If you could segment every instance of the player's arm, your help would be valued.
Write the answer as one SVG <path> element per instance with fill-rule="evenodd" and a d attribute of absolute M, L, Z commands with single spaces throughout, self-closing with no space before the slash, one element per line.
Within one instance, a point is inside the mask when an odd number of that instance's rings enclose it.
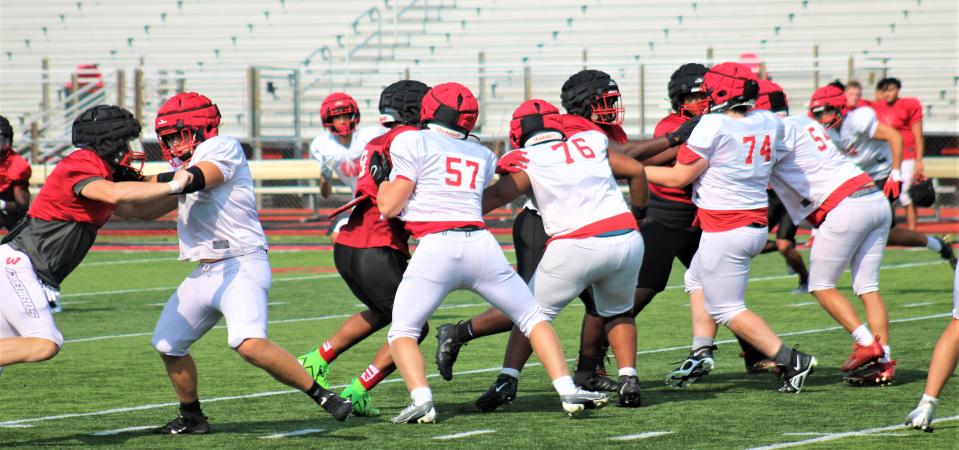
<path fill-rule="evenodd" d="M 644 165 L 635 160 L 624 155 L 616 153 L 609 153 L 609 163 L 614 177 L 629 179 L 629 184 L 630 202 L 632 206 L 639 208 L 644 208 L 648 200 L 648 188 L 646 175 Z"/>
<path fill-rule="evenodd" d="M 482 207 L 483 215 L 510 202 L 529 192 L 531 188 L 531 182 L 528 175 L 524 171 L 520 171 L 506 175 L 501 175 L 498 181 L 485 189 L 483 193 Z M 627 157 L 623 156 L 623 158 L 630 159 Z"/>
<path fill-rule="evenodd" d="M 702 158 L 698 158 L 690 163 L 677 162 L 676 166 L 668 167 L 645 167 L 646 176 L 648 181 L 652 183 L 667 187 L 681 188 L 687 186 L 699 177 L 708 165 L 706 160 Z"/>
<path fill-rule="evenodd" d="M 902 135 L 894 128 L 886 124 L 878 123 L 872 138 L 886 141 L 889 145 L 892 155 L 892 169 L 898 172 L 900 169 L 903 156 L 903 142 Z"/>
<path fill-rule="evenodd" d="M 169 213 L 177 208 L 178 204 L 178 198 L 174 195 L 169 195 L 150 201 L 120 203 L 114 212 L 116 216 L 126 219 L 137 219 L 147 221 L 155 220 Z"/>
<path fill-rule="evenodd" d="M 183 192 L 193 179 L 193 174 L 188 171 L 180 170 L 175 173 L 169 182 L 161 183 L 133 182 L 114 182 L 99 178 L 92 178 L 76 184 L 74 192 L 85 198 L 114 205 L 131 202 L 143 202 L 156 200 L 172 194 L 177 194 Z"/>
<path fill-rule="evenodd" d="M 384 181 L 379 184 L 376 202 L 378 208 L 383 216 L 387 218 L 393 218 L 398 216 L 404 208 L 415 187 L 415 183 L 405 178 L 397 178 L 392 181 Z"/>
<path fill-rule="evenodd" d="M 609 142 L 609 150 L 625 154 L 646 164 L 653 164 L 649 160 L 685 142 L 689 137 L 699 122 L 701 116 L 697 116 L 685 122 L 674 131 L 663 136 L 645 140 L 637 141 L 628 141 L 624 143 Z M 674 153 L 669 159 L 665 159 L 665 161 L 670 161 L 676 157 Z"/>
<path fill-rule="evenodd" d="M 654 156 L 640 160 L 641 163 L 648 166 L 656 166 L 667 165 L 673 162 L 678 155 L 681 145 L 676 145 Z"/>
<path fill-rule="evenodd" d="M 12 187 L 13 195 L 13 199 L 8 201 L 0 200 L 0 210 L 8 214 L 19 215 L 21 211 L 26 211 L 29 205 L 30 195 L 28 188 L 22 185 L 15 185 Z"/>
<path fill-rule="evenodd" d="M 911 130 L 915 140 L 915 161 L 914 178 L 920 178 L 923 174 L 924 141 L 922 121 L 921 119 L 914 122 L 911 126 Z"/>

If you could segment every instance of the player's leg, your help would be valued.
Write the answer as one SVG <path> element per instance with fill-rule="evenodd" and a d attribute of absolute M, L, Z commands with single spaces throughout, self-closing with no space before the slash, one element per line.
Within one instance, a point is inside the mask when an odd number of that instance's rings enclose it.
<path fill-rule="evenodd" d="M 779 222 L 775 244 L 778 251 L 782 255 L 792 272 L 796 273 L 799 278 L 799 285 L 791 292 L 795 294 L 804 294 L 808 292 L 808 271 L 801 255 L 797 250 L 795 238 L 799 227 L 793 223 L 790 217 L 784 208 L 779 217 Z"/>
<path fill-rule="evenodd" d="M 889 200 L 889 206 L 892 216 L 892 221 L 887 244 L 891 246 L 920 247 L 924 247 L 938 253 L 940 257 L 949 262 L 954 269 L 957 265 L 957 256 L 947 237 L 928 236 L 910 229 L 896 226 L 895 209 L 895 201 Z"/>
<path fill-rule="evenodd" d="M 906 228 L 915 231 L 917 224 L 917 215 L 915 207 L 909 194 L 909 188 L 911 187 L 915 170 L 915 159 L 904 159 L 901 163 L 901 179 L 903 180 L 902 187 L 899 199 L 899 204 L 904 208 L 906 217 Z"/>
<path fill-rule="evenodd" d="M 685 361 L 667 375 L 665 380 L 666 386 L 677 387 L 686 387 L 696 382 L 700 378 L 709 374 L 715 364 L 712 353 L 715 348 L 714 343 L 717 330 L 716 323 L 706 310 L 700 273 L 699 257 L 697 253 L 692 259 L 690 266 L 684 275 L 685 290 L 689 293 L 692 330 L 692 343 L 690 352 Z"/>
<path fill-rule="evenodd" d="M 655 296 L 666 288 L 674 259 L 685 253 L 689 253 L 689 262 L 698 246 L 698 232 L 691 232 L 687 230 L 672 228 L 654 221 L 647 221 L 640 229 L 646 247 L 634 295 L 634 302 L 633 315 L 638 315 L 652 300 Z M 690 238 L 695 233 L 695 239 Z M 692 252 L 688 251 L 692 247 Z"/>
<path fill-rule="evenodd" d="M 954 307 L 952 312 L 953 318 L 938 340 L 934 350 L 928 373 L 924 392 L 917 406 L 907 417 L 906 425 L 924 431 L 932 431 L 930 426 L 935 416 L 935 410 L 938 404 L 938 399 L 943 387 L 956 369 L 959 358 L 959 269 L 956 269 L 954 277 Z"/>
<path fill-rule="evenodd" d="M 14 249 L 8 245 L 1 245 L 0 250 L 0 269 L 2 273 L 0 281 L 0 321 L 5 322 L 4 331 L 0 336 L 0 367 L 26 362 L 36 362 L 51 359 L 58 353 L 63 343 L 63 337 L 56 325 L 42 286 L 27 255 Z"/>

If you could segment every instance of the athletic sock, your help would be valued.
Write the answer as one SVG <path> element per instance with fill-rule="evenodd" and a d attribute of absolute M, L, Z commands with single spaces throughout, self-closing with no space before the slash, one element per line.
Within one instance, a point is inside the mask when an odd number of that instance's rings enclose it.
<path fill-rule="evenodd" d="M 780 348 L 777 352 L 774 358 L 775 362 L 778 366 L 789 366 L 791 357 L 791 350 L 783 343 Z"/>
<path fill-rule="evenodd" d="M 197 399 L 196 401 L 189 403 L 180 403 L 179 411 L 181 416 L 188 418 L 197 417 L 202 417 L 203 415 L 201 408 L 200 401 Z"/>
<path fill-rule="evenodd" d="M 319 352 L 321 357 L 328 363 L 330 363 L 334 361 L 337 355 L 335 350 L 330 342 L 326 341 L 323 345 L 319 347 Z"/>
<path fill-rule="evenodd" d="M 568 376 L 562 376 L 552 381 L 553 385 L 557 392 L 561 395 L 571 395 L 575 394 L 577 389 L 573 381 L 571 376 L 567 375 Z"/>
<path fill-rule="evenodd" d="M 385 378 L 385 373 L 372 364 L 358 377 L 358 378 L 361 385 L 367 390 L 371 390 Z"/>
<path fill-rule="evenodd" d="M 465 343 L 470 341 L 474 338 L 472 326 L 472 321 L 471 319 L 464 322 L 460 322 L 456 324 L 456 334 L 457 340 L 461 343 Z"/>
<path fill-rule="evenodd" d="M 890 346 L 886 345 L 883 345 L 884 354 L 885 355 L 878 360 L 881 363 L 887 363 L 891 360 L 890 351 Z"/>
<path fill-rule="evenodd" d="M 873 335 L 866 324 L 863 324 L 858 327 L 851 333 L 857 344 L 863 346 L 867 346 L 872 345 L 875 339 Z"/>
<path fill-rule="evenodd" d="M 312 385 L 305 393 L 315 401 L 318 405 L 323 406 L 323 396 L 330 391 L 321 387 L 315 380 Z"/>
<path fill-rule="evenodd" d="M 936 238 L 931 236 L 927 236 L 927 242 L 926 246 L 927 248 L 936 252 L 941 252 L 943 247 L 942 246 L 942 242 Z"/>
<path fill-rule="evenodd" d="M 695 352 L 699 349 L 706 347 L 712 347 L 714 343 L 714 337 L 700 336 L 694 336 L 692 340 L 692 345 L 691 349 Z"/>
<path fill-rule="evenodd" d="M 618 376 L 623 377 L 621 376 L 636 377 L 637 375 L 637 370 L 633 367 L 622 367 L 624 368 L 619 368 L 618 372 Z"/>
<path fill-rule="evenodd" d="M 431 402 L 433 398 L 432 393 L 429 387 L 422 387 L 413 389 L 410 394 L 414 405 L 422 405 L 428 402 Z"/>
<path fill-rule="evenodd" d="M 503 367 L 500 372 L 500 374 L 503 374 L 508 375 L 518 380 L 520 377 L 520 371 L 516 369 Z"/>

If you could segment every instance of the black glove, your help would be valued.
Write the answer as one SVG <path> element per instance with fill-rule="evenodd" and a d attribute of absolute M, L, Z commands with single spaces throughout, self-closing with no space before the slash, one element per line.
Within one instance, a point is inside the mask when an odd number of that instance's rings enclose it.
<path fill-rule="evenodd" d="M 117 165 L 114 170 L 113 179 L 114 182 L 134 181 L 143 181 L 144 177 L 141 172 L 131 167 L 124 165 Z"/>
<path fill-rule="evenodd" d="M 674 131 L 665 135 L 671 147 L 685 143 L 700 120 L 702 116 L 694 116 L 681 125 L 681 126 Z"/>
<path fill-rule="evenodd" d="M 637 221 L 641 221 L 646 217 L 647 213 L 647 207 L 642 207 L 631 204 L 631 211 L 634 217 Z"/>
<path fill-rule="evenodd" d="M 387 157 L 380 153 L 375 152 L 370 156 L 369 169 L 371 177 L 377 186 L 388 179 L 391 171 L 391 164 Z"/>

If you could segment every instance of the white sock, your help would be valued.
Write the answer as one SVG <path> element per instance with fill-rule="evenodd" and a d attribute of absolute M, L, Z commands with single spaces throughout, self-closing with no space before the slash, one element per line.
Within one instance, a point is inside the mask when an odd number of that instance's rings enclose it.
<path fill-rule="evenodd" d="M 618 376 L 623 377 L 621 376 L 626 376 L 633 377 L 637 376 L 637 370 L 633 367 L 622 367 L 624 368 L 619 368 L 618 372 Z"/>
<path fill-rule="evenodd" d="M 927 242 L 926 247 L 936 252 L 940 252 L 942 249 L 942 242 L 938 239 L 931 236 L 927 236 Z"/>
<path fill-rule="evenodd" d="M 709 347 L 713 346 L 714 342 L 714 337 L 704 336 L 694 336 L 692 342 L 692 348 L 691 346 L 692 352 L 704 347 Z"/>
<path fill-rule="evenodd" d="M 567 375 L 558 378 L 552 381 L 553 385 L 557 392 L 561 395 L 570 395 L 575 394 L 577 389 L 573 381 L 571 376 Z"/>
<path fill-rule="evenodd" d="M 502 374 L 508 375 L 518 380 L 520 377 L 520 371 L 515 369 L 509 368 L 502 368 L 500 372 Z"/>
<path fill-rule="evenodd" d="M 874 340 L 874 336 L 868 328 L 867 324 L 863 324 L 853 330 L 852 334 L 857 344 L 864 346 L 868 346 L 873 344 Z"/>
<path fill-rule="evenodd" d="M 885 355 L 878 360 L 881 363 L 887 363 L 891 360 L 890 353 L 890 346 L 886 345 L 883 345 L 884 354 Z"/>
<path fill-rule="evenodd" d="M 411 397 L 415 405 L 422 405 L 425 403 L 432 401 L 432 393 L 430 387 L 423 387 L 411 390 Z"/>
<path fill-rule="evenodd" d="M 932 403 L 930 404 L 937 405 L 938 401 L 937 398 L 929 396 L 925 394 L 923 394 L 922 399 L 921 397 L 920 403 L 925 402 Z"/>

